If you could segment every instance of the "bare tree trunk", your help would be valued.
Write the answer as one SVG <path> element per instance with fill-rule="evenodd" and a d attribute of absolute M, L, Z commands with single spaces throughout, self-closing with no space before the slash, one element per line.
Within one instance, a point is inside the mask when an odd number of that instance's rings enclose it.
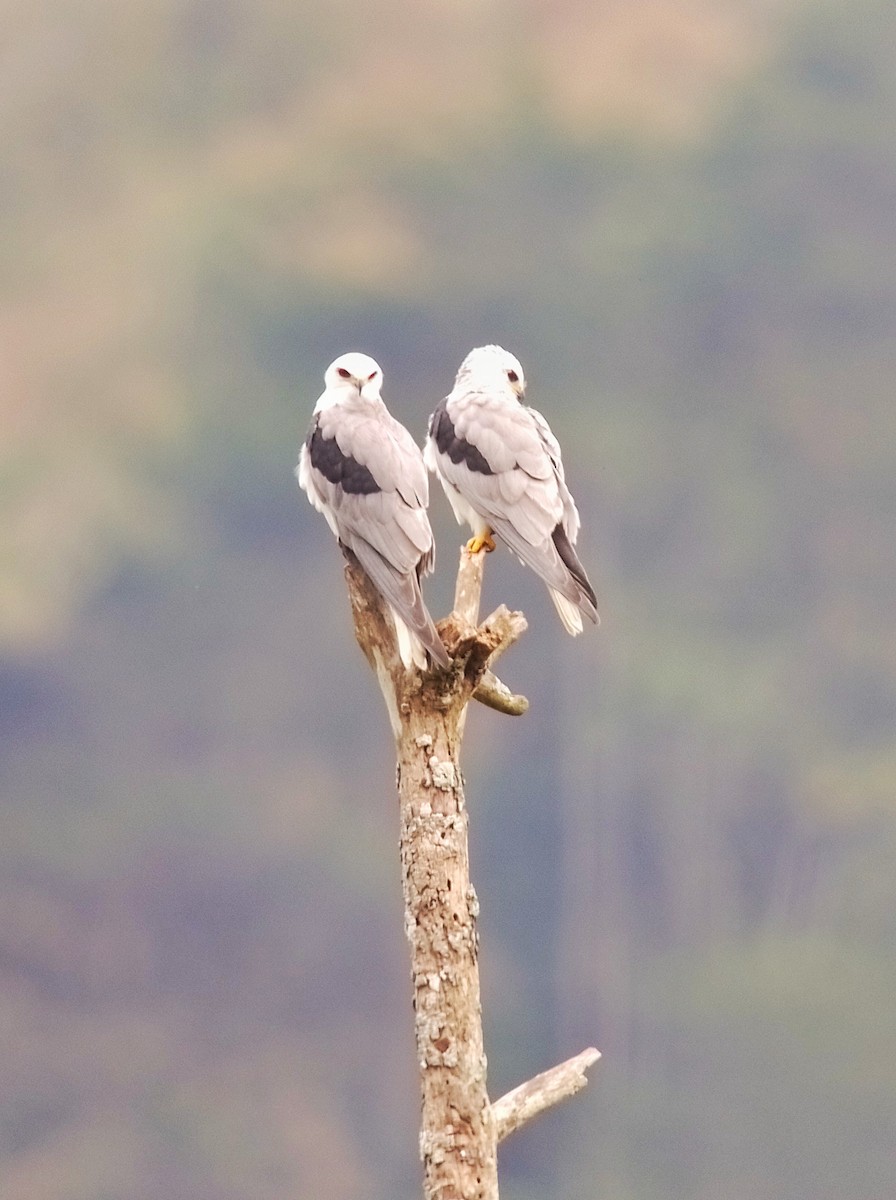
<path fill-rule="evenodd" d="M 467 705 L 471 697 L 514 716 L 528 708 L 525 697 L 515 696 L 490 672 L 489 667 L 526 629 L 525 617 L 501 607 L 477 628 L 483 556 L 462 553 L 453 614 L 440 623 L 440 632 L 454 662 L 450 671 L 407 672 L 398 657 L 392 623 L 369 579 L 349 555 L 346 571 L 357 639 L 379 679 L 396 741 L 406 931 L 411 949 L 417 1056 L 422 1092 L 421 1152 L 425 1200 L 498 1200 L 497 1145 L 501 1138 L 550 1105 L 580 1089 L 585 1083 L 584 1069 L 599 1057 L 593 1049 L 518 1088 L 493 1106 L 487 1095 L 478 967 L 477 898 L 469 877 L 468 822 L 459 757 Z"/>
<path fill-rule="evenodd" d="M 421 1145 L 426 1196 L 489 1200 L 497 1195 L 496 1143 L 486 1087 L 486 1061 L 483 1048 L 478 964 L 477 897 L 469 878 L 468 819 L 458 761 L 460 713 L 454 704 L 441 713 L 411 709 L 398 741 L 401 842 L 406 929 L 411 946 L 417 1053 L 423 1093 Z"/>

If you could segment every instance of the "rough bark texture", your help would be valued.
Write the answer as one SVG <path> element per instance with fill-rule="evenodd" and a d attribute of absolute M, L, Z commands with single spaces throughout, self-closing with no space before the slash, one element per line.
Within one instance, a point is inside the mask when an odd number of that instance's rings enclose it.
<path fill-rule="evenodd" d="M 469 878 L 467 845 L 468 821 L 457 755 L 458 746 L 457 711 L 454 705 L 441 714 L 410 711 L 399 741 L 399 791 L 401 814 L 401 853 L 407 936 L 411 945 L 417 1054 L 423 1093 L 423 1116 L 420 1147 L 424 1167 L 425 1195 L 450 1200 L 490 1200 L 497 1197 L 496 1141 L 486 1086 L 486 1061 L 483 1049 L 478 964 L 477 899 Z"/>
<path fill-rule="evenodd" d="M 358 642 L 379 679 L 396 742 L 405 922 L 411 952 L 417 1054 L 422 1090 L 421 1152 L 426 1200 L 498 1200 L 497 1151 L 500 1118 L 505 1133 L 554 1101 L 514 1103 L 511 1094 L 494 1109 L 488 1100 L 478 972 L 477 898 L 469 877 L 468 822 L 459 757 L 466 709 L 471 697 L 513 715 L 526 711 L 526 698 L 513 695 L 488 668 L 527 628 L 523 616 L 501 607 L 476 627 L 484 555 L 462 552 L 454 612 L 438 625 L 453 662 L 451 671 L 406 672 L 397 654 L 392 623 L 368 578 L 348 553 L 346 573 Z"/>

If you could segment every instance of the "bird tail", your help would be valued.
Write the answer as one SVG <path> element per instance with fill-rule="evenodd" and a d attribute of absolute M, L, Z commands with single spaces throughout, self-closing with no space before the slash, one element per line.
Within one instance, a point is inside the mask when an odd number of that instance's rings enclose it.
<path fill-rule="evenodd" d="M 419 636 L 412 631 L 394 608 L 390 605 L 396 633 L 396 637 L 399 655 L 406 671 L 413 666 L 422 671 L 427 668 L 427 651 Z"/>
<path fill-rule="evenodd" d="M 416 573 L 401 575 L 394 571 L 376 551 L 360 538 L 350 547 L 377 589 L 387 602 L 394 618 L 399 654 L 407 670 L 413 665 L 426 670 L 426 653 L 441 667 L 448 668 L 451 662 L 424 601 Z"/>
<path fill-rule="evenodd" d="M 595 594 L 584 570 L 562 526 L 558 524 L 550 540 L 536 546 L 524 539 L 509 521 L 489 517 L 494 530 L 523 563 L 531 568 L 546 583 L 561 620 L 568 632 L 574 636 L 583 631 L 581 616 L 585 615 L 596 624 L 600 623 Z"/>
<path fill-rule="evenodd" d="M 565 596 L 555 588 L 549 588 L 549 593 L 566 631 L 572 636 L 576 636 L 582 633 L 583 629 L 582 613 L 577 605 L 573 603 Z"/>
<path fill-rule="evenodd" d="M 419 583 L 416 584 L 417 602 L 408 612 L 405 608 L 399 610 L 390 602 L 390 608 L 394 621 L 399 655 L 405 668 L 409 670 L 412 664 L 421 670 L 427 669 L 427 653 L 440 667 L 447 668 L 451 665 L 451 661 L 419 592 Z"/>

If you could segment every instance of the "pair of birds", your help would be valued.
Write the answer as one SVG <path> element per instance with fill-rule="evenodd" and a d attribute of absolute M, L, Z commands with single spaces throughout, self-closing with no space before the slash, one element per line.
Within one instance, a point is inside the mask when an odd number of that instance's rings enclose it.
<path fill-rule="evenodd" d="M 496 536 L 544 580 L 566 630 L 574 636 L 582 631 L 582 614 L 598 622 L 595 594 L 574 548 L 581 522 L 565 480 L 560 448 L 542 414 L 524 405 L 525 381 L 519 360 L 500 347 L 492 345 L 472 350 L 460 367 L 453 390 L 433 411 L 423 454 L 407 429 L 391 416 L 381 398 L 382 370 L 369 355 L 353 352 L 338 357 L 325 372 L 325 389 L 317 403 L 296 472 L 301 487 L 325 518 L 340 544 L 352 552 L 392 610 L 401 662 L 426 669 L 427 656 L 444 669 L 451 663 L 422 597 L 420 579 L 434 567 L 435 547 L 428 517 L 428 467 L 440 480 L 459 524 L 468 522 L 473 532 L 468 551 L 494 550 Z"/>

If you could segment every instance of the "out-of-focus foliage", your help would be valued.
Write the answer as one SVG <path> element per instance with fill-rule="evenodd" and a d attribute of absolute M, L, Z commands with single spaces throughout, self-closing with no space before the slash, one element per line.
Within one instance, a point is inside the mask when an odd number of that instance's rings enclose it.
<path fill-rule="evenodd" d="M 896 975 L 896 540 L 896 242 L 896 10 L 885 4 L 608 3 L 247 5 L 236 0 L 3 5 L 0 287 L 0 781 L 2 800 L 0 1195 L 11 1200 L 275 1200 L 295 1196 L 384 1200 L 416 1195 L 416 1088 L 398 887 L 388 727 L 374 683 L 353 643 L 335 546 L 290 479 L 298 444 L 330 358 L 354 346 L 381 360 L 390 407 L 418 433 L 470 346 L 499 339 L 523 358 L 533 402 L 550 415 L 585 522 L 582 550 L 602 602 L 604 625 L 574 645 L 563 638 L 541 587 L 502 554 L 490 558 L 486 600 L 524 607 L 532 628 L 505 668 L 534 704 L 520 723 L 472 713 L 467 748 L 493 1092 L 594 1041 L 605 1053 L 590 1094 L 510 1142 L 502 1159 L 509 1198 L 882 1200 L 896 1177 L 896 1077 L 892 999 Z M 437 612 L 448 607 L 457 534 L 438 495 L 432 505 L 442 561 L 428 593 Z"/>

